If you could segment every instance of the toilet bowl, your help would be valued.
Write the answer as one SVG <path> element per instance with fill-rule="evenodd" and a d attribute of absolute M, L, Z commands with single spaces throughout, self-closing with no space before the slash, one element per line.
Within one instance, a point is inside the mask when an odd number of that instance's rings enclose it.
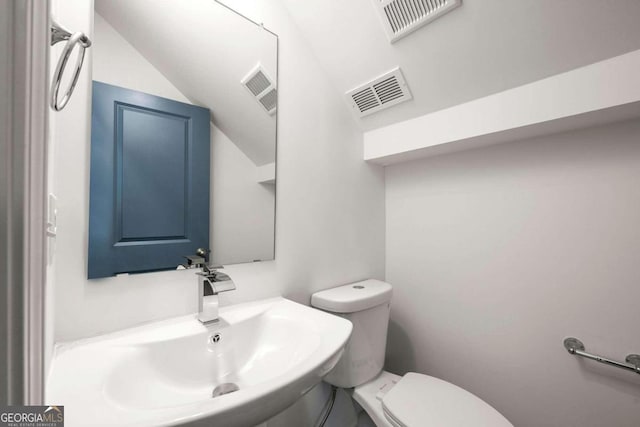
<path fill-rule="evenodd" d="M 334 369 L 325 376 L 324 381 L 347 390 L 378 427 L 513 427 L 511 423 L 495 409 L 475 395 L 453 384 L 434 377 L 418 373 L 411 373 L 401 376 L 384 371 L 383 367 L 392 288 L 390 284 L 376 280 L 368 280 L 318 292 L 312 295 L 311 306 L 348 319 L 353 323 L 353 331 L 342 357 Z"/>

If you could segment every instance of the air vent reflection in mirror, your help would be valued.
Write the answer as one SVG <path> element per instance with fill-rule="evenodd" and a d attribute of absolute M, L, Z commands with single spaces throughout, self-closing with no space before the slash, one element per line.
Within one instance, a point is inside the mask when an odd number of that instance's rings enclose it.
<path fill-rule="evenodd" d="M 264 110 L 268 114 L 272 115 L 276 112 L 277 104 L 277 89 L 275 83 L 269 76 L 262 65 L 259 63 L 241 80 L 241 83 Z"/>

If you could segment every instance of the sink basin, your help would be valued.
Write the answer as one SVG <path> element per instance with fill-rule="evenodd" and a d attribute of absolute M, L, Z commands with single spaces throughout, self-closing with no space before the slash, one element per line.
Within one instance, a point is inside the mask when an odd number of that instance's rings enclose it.
<path fill-rule="evenodd" d="M 57 347 L 47 385 L 46 401 L 65 406 L 66 426 L 168 426 L 172 425 L 242 427 L 253 426 L 275 415 L 293 403 L 316 384 L 336 365 L 353 328 L 349 321 L 282 298 L 264 300 L 220 308 L 220 322 L 204 326 L 191 315 L 167 320 Z"/>

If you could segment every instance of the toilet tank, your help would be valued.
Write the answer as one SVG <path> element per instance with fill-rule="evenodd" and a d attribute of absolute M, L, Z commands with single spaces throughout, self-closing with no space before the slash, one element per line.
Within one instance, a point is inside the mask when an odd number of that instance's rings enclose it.
<path fill-rule="evenodd" d="M 323 380 L 338 387 L 347 388 L 355 387 L 374 378 L 382 371 L 384 363 L 392 287 L 388 283 L 371 279 L 318 292 L 313 294 L 311 300 L 311 306 L 326 311 L 351 321 L 353 325 L 352 334 L 345 348 L 344 353 L 337 365 Z"/>

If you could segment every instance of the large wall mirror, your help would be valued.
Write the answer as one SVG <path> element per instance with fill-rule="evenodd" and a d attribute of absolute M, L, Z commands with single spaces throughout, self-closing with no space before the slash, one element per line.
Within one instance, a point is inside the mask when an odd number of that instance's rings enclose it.
<path fill-rule="evenodd" d="M 277 89 L 277 36 L 215 0 L 95 0 L 93 47 L 93 89 L 89 261 L 89 278 L 124 273 L 154 271 L 176 267 L 198 247 L 209 246 L 211 263 L 221 265 L 274 259 Z"/>

